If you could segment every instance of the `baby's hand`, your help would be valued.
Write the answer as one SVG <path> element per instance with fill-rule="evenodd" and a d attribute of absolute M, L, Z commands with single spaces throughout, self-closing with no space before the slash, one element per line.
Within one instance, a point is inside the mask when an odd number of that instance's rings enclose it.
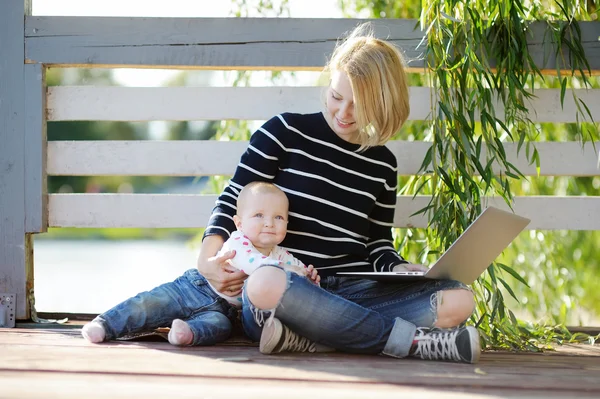
<path fill-rule="evenodd" d="M 313 265 L 309 265 L 306 269 L 306 277 L 310 279 L 315 285 L 320 286 L 320 282 L 321 278 L 318 274 L 317 268 L 316 270 Z"/>

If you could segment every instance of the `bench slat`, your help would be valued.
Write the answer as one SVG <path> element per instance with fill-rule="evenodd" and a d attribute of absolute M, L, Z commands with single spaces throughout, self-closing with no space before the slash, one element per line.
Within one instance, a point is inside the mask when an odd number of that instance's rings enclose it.
<path fill-rule="evenodd" d="M 60 86 L 48 87 L 47 106 L 48 121 L 86 120 L 105 121 L 142 121 L 165 120 L 176 121 L 199 120 L 266 120 L 274 115 L 292 110 L 299 113 L 311 113 L 322 109 L 321 95 L 323 91 L 321 87 L 129 87 Z M 565 97 L 564 107 L 560 106 L 560 89 L 539 89 L 535 91 L 536 96 L 527 106 L 530 111 L 530 117 L 533 122 L 573 123 L 577 122 L 575 101 L 569 91 Z M 410 120 L 426 120 L 430 114 L 432 96 L 429 87 L 410 87 L 411 107 Z M 592 115 L 600 115 L 600 89 L 580 90 L 575 90 L 576 94 L 588 107 Z M 498 116 L 503 114 L 503 106 L 499 104 L 495 106 Z"/>
<path fill-rule="evenodd" d="M 164 68 L 173 67 L 185 68 L 274 69 L 321 69 L 340 36 L 364 20 L 340 18 L 315 19 L 299 18 L 139 18 L 117 17 L 53 17 L 35 16 L 26 18 L 25 58 L 31 62 L 77 66 L 89 65 L 104 66 L 127 66 Z M 419 29 L 415 30 L 416 20 L 378 20 L 376 33 L 401 47 L 414 68 L 423 68 L 422 49 L 417 49 L 423 35 Z M 532 48 L 538 52 L 540 46 L 533 43 Z"/>
<path fill-rule="evenodd" d="M 215 195 L 135 194 L 51 194 L 49 198 L 49 227 L 60 227 L 101 228 L 108 227 L 137 227 L 150 228 L 205 227 L 216 199 Z M 600 197 L 578 196 L 561 197 L 555 196 L 529 196 L 515 198 L 514 211 L 533 220 L 527 229 L 600 230 Z M 429 200 L 428 196 L 399 196 L 394 223 L 396 227 L 412 227 L 423 228 L 427 226 L 426 218 L 421 215 L 411 217 L 412 214 L 426 206 Z M 487 204 L 505 209 L 509 209 L 502 199 L 487 199 Z"/>
<path fill-rule="evenodd" d="M 341 18 L 334 19 L 308 18 L 161 18 L 30 16 L 25 19 L 25 57 L 27 62 L 66 66 L 97 66 L 110 67 L 123 66 L 165 68 L 296 69 L 320 69 L 332 51 L 338 38 L 364 20 Z M 421 41 L 424 33 L 420 31 L 418 19 L 378 19 L 372 21 L 376 28 L 376 35 L 398 45 L 405 53 L 410 66 L 417 72 L 422 72 L 423 62 Z M 552 38 L 546 21 L 538 21 L 531 24 L 528 46 L 533 61 L 540 69 L 555 73 L 556 57 L 546 43 Z M 581 43 L 592 70 L 600 70 L 600 48 L 598 44 L 598 21 L 580 21 Z M 569 54 L 565 51 L 557 56 L 569 60 Z"/>
<path fill-rule="evenodd" d="M 48 143 L 47 175 L 94 176 L 110 175 L 121 176 L 193 176 L 232 175 L 248 143 L 244 141 L 230 141 L 53 141 Z M 598 157 L 591 143 L 586 143 L 584 147 L 578 142 L 537 142 L 536 146 L 540 154 L 542 176 L 599 176 Z M 390 141 L 387 145 L 397 157 L 400 175 L 413 175 L 417 172 L 431 143 L 427 142 Z M 516 154 L 517 145 L 513 143 L 504 143 L 509 160 L 527 176 L 537 176 L 536 167 L 528 164 L 523 147 L 518 158 Z M 596 143 L 596 149 L 600 148 L 600 143 Z"/>

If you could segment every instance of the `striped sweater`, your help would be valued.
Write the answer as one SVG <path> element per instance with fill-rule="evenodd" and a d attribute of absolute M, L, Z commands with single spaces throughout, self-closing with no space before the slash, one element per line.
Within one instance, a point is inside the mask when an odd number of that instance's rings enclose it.
<path fill-rule="evenodd" d="M 225 241 L 235 229 L 233 219 L 236 209 L 237 196 L 242 187 L 250 182 L 258 180 L 272 182 L 287 194 L 290 202 L 288 232 L 281 245 L 306 264 L 316 266 L 322 278 L 340 271 L 390 271 L 393 266 L 405 262 L 393 248 L 391 229 L 395 212 L 397 177 L 397 163 L 393 154 L 384 146 L 373 147 L 363 152 L 357 152 L 359 146 L 345 141 L 337 136 L 328 125 L 322 113 L 308 114 L 285 113 L 269 120 L 252 135 L 247 149 L 243 155 L 233 177 L 217 201 L 204 236 L 219 234 Z"/>

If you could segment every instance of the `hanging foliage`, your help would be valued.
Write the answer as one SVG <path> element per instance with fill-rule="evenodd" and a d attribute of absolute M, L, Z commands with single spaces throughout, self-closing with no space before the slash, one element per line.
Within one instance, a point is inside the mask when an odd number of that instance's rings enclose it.
<path fill-rule="evenodd" d="M 346 11 L 363 12 L 369 8 L 372 17 L 420 18 L 421 29 L 426 35 L 423 45 L 425 68 L 421 83 L 432 88 L 432 118 L 426 125 L 418 124 L 424 134 L 409 128 L 409 134 L 415 138 L 433 142 L 423 161 L 420 175 L 401 181 L 403 194 L 431 194 L 431 203 L 420 212 L 427 213 L 431 228 L 425 233 L 411 231 L 398 233 L 398 246 L 407 250 L 412 240 L 420 242 L 422 259 L 446 249 L 482 211 L 487 196 L 501 197 L 510 207 L 517 184 L 526 177 L 507 159 L 503 143 L 514 141 L 539 171 L 541 161 L 534 142 L 543 134 L 542 127 L 529 119 L 527 101 L 535 96 L 535 87 L 557 81 L 561 89 L 561 104 L 573 82 L 582 87 L 591 87 L 591 71 L 581 44 L 581 33 L 578 20 L 590 18 L 585 4 L 564 0 L 552 4 L 503 0 L 480 1 L 446 0 L 428 0 L 418 3 L 420 15 L 406 15 L 404 11 L 414 9 L 414 1 L 400 7 L 393 1 L 340 1 Z M 477 307 L 473 320 L 483 333 L 488 347 L 537 350 L 560 337 L 578 339 L 563 328 L 548 328 L 519 321 L 506 304 L 507 300 L 520 301 L 517 293 L 529 288 L 527 279 L 506 264 L 496 263 L 473 285 L 477 298 Z M 547 27 L 544 37 L 556 58 L 556 77 L 544 75 L 527 47 L 534 21 L 546 21 Z M 585 123 L 574 124 L 567 129 L 580 141 L 598 139 L 598 129 L 587 106 L 572 91 L 578 110 L 578 120 Z M 544 300 L 561 301 L 562 297 L 550 298 L 551 293 L 545 293 Z"/>

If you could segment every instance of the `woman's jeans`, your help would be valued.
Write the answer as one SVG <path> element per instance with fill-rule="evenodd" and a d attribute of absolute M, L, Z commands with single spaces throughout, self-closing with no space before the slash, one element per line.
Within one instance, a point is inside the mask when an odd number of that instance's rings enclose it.
<path fill-rule="evenodd" d="M 449 280 L 419 280 L 411 282 L 393 283 L 384 283 L 371 280 L 329 276 L 321 282 L 321 287 L 316 286 L 306 278 L 287 271 L 287 287 L 276 309 L 260 311 L 253 306 L 244 292 L 243 299 L 242 323 L 246 333 L 252 340 L 259 340 L 264 322 L 270 317 L 276 317 L 294 332 L 313 341 L 345 352 L 375 354 L 384 354 L 395 357 L 404 357 L 408 355 L 417 327 L 432 327 L 436 321 L 439 291 L 453 289 L 470 289 L 460 282 Z"/>
<path fill-rule="evenodd" d="M 150 291 L 141 293 L 124 301 L 95 319 L 104 326 L 106 333 L 106 339 L 113 339 L 121 337 L 127 334 L 151 330 L 160 327 L 170 326 L 174 319 L 182 319 L 186 321 L 194 335 L 192 345 L 212 345 L 223 341 L 230 337 L 237 314 L 237 310 L 212 290 L 203 276 L 199 274 L 198 269 L 190 269 L 174 281 L 158 286 Z"/>

